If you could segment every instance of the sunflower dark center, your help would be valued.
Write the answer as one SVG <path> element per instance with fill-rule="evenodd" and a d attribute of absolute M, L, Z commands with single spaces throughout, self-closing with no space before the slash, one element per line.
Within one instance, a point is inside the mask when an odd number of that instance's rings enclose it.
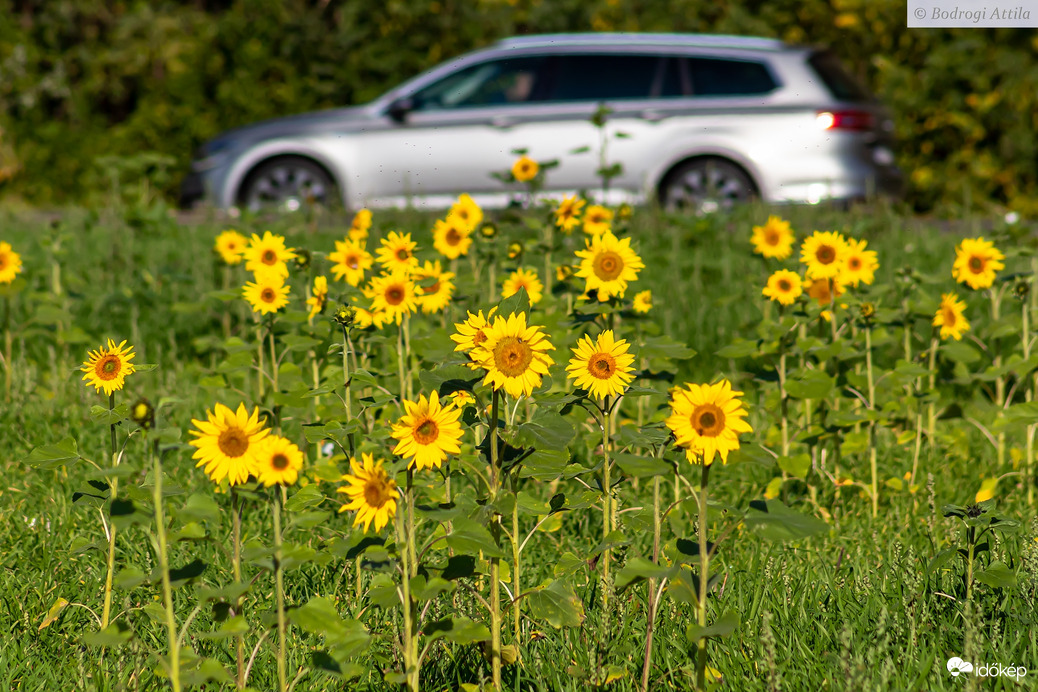
<path fill-rule="evenodd" d="M 349 268 L 353 269 L 357 269 L 359 266 L 360 260 L 357 255 L 351 255 L 346 258 L 346 263 Z"/>
<path fill-rule="evenodd" d="M 980 257 L 974 255 L 969 258 L 968 265 L 969 269 L 974 273 L 979 273 L 983 271 L 985 264 L 984 260 Z"/>
<path fill-rule="evenodd" d="M 403 261 L 407 261 L 410 257 L 410 252 L 405 248 L 400 248 L 395 253 L 398 260 Z"/>
<path fill-rule="evenodd" d="M 955 311 L 950 307 L 945 307 L 942 311 L 944 326 L 952 326 L 956 323 L 957 319 Z"/>
<path fill-rule="evenodd" d="M 289 467 L 290 461 L 286 455 L 279 453 L 273 456 L 271 460 L 271 466 L 275 469 L 280 471 Z"/>
<path fill-rule="evenodd" d="M 262 253 L 261 260 L 264 264 L 271 265 L 276 264 L 277 260 L 277 255 L 275 251 L 270 249 L 267 249 Z"/>
<path fill-rule="evenodd" d="M 693 428 L 700 436 L 711 437 L 715 437 L 719 435 L 723 432 L 725 424 L 725 414 L 719 407 L 713 404 L 701 404 L 695 408 L 691 416 L 691 423 Z"/>
<path fill-rule="evenodd" d="M 823 264 L 831 264 L 836 258 L 836 253 L 835 248 L 829 245 L 821 245 L 816 252 L 816 259 Z"/>
<path fill-rule="evenodd" d="M 765 241 L 767 245 L 774 246 L 778 245 L 780 242 L 780 236 L 778 232 L 773 230 L 768 230 L 765 235 Z"/>
<path fill-rule="evenodd" d="M 616 253 L 612 251 L 601 252 L 595 259 L 593 267 L 594 272 L 598 278 L 604 281 L 612 281 L 617 279 L 621 274 L 624 268 L 624 263 L 622 258 Z"/>
<path fill-rule="evenodd" d="M 107 355 L 95 365 L 95 372 L 98 377 L 103 380 L 111 380 L 117 377 L 121 369 L 121 363 L 119 358 L 113 355 Z"/>
<path fill-rule="evenodd" d="M 396 306 L 402 303 L 404 299 L 404 290 L 398 286 L 392 286 L 386 290 L 385 295 L 386 302 L 391 305 Z"/>
<path fill-rule="evenodd" d="M 220 433 L 217 443 L 218 447 L 223 454 L 229 457 L 236 458 L 240 457 L 245 454 L 249 447 L 249 439 L 245 432 L 238 428 L 228 428 Z"/>
<path fill-rule="evenodd" d="M 263 302 L 267 303 L 271 303 L 275 301 L 277 296 L 276 292 L 271 288 L 264 288 L 261 292 L 260 297 Z"/>
<path fill-rule="evenodd" d="M 424 288 L 424 293 L 428 295 L 435 294 L 439 292 L 441 286 L 441 282 L 437 279 L 433 284 L 428 287 Z"/>
<path fill-rule="evenodd" d="M 461 235 L 457 229 L 451 228 L 447 232 L 445 236 L 445 240 L 448 245 L 455 246 L 459 244 L 462 239 Z"/>
<path fill-rule="evenodd" d="M 366 504 L 372 508 L 379 509 L 389 501 L 390 495 L 388 485 L 381 478 L 373 478 L 368 480 L 364 487 L 364 496 Z"/>
<path fill-rule="evenodd" d="M 609 379 L 616 371 L 616 362 L 612 355 L 605 353 L 596 353 L 589 359 L 587 368 L 589 373 L 593 376 L 600 379 Z"/>
<path fill-rule="evenodd" d="M 792 290 L 791 282 L 787 279 L 780 279 L 777 283 L 778 289 L 782 292 L 788 292 Z"/>
<path fill-rule="evenodd" d="M 414 429 L 414 438 L 420 444 L 426 445 L 435 441 L 438 437 L 438 427 L 434 421 L 430 418 L 424 418 Z"/>
<path fill-rule="evenodd" d="M 518 337 L 510 336 L 501 340 L 493 350 L 495 364 L 498 370 L 508 377 L 518 377 L 526 373 L 534 355 L 533 349 Z"/>

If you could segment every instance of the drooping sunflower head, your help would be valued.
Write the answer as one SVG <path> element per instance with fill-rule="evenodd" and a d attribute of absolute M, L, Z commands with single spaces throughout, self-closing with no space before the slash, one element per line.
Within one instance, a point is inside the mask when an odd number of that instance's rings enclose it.
<path fill-rule="evenodd" d="M 603 400 L 608 396 L 621 396 L 634 378 L 632 365 L 635 356 L 629 352 L 629 346 L 625 339 L 616 340 L 612 330 L 605 330 L 593 341 L 585 335 L 572 350 L 574 354 L 567 367 L 567 379 L 573 379 L 577 387 L 585 390 L 595 399 Z"/>
<path fill-rule="evenodd" d="M 815 231 L 812 235 L 805 239 L 801 247 L 801 262 L 807 265 L 807 277 L 813 279 L 824 279 L 838 277 L 843 270 L 848 249 L 846 241 L 841 233 Z"/>
<path fill-rule="evenodd" d="M 445 309 L 452 299 L 455 288 L 453 281 L 455 273 L 442 271 L 440 260 L 433 261 L 426 261 L 423 266 L 415 270 L 412 276 L 415 283 L 418 303 L 424 314 L 434 314 Z"/>
<path fill-rule="evenodd" d="M 787 270 L 778 270 L 770 276 L 765 287 L 762 292 L 764 296 L 785 306 L 792 305 L 803 292 L 801 277 L 795 272 Z M 821 280 L 827 286 L 828 280 Z"/>
<path fill-rule="evenodd" d="M 1004 262 L 1005 256 L 990 241 L 986 241 L 981 237 L 974 239 L 964 239 L 956 248 L 956 257 L 953 268 L 953 276 L 959 283 L 965 283 L 975 290 L 989 288 L 994 282 L 997 271 L 1004 269 Z"/>
<path fill-rule="evenodd" d="M 230 229 L 224 231 L 217 236 L 214 248 L 221 258 L 224 263 L 231 266 L 240 264 L 244 257 L 245 250 L 248 240 L 240 233 L 235 230 Z"/>
<path fill-rule="evenodd" d="M 417 243 L 411 239 L 411 233 L 403 234 L 392 230 L 387 237 L 380 240 L 380 246 L 376 252 L 378 261 L 387 272 L 408 272 L 418 265 L 418 260 L 414 254 Z"/>
<path fill-rule="evenodd" d="M 454 222 L 468 233 L 470 233 L 476 229 L 483 220 L 483 212 L 479 205 L 467 194 L 462 194 L 448 211 L 447 218 L 454 220 Z"/>
<path fill-rule="evenodd" d="M 82 379 L 87 382 L 87 386 L 95 386 L 95 392 L 103 391 L 107 396 L 123 388 L 126 376 L 135 372 L 134 366 L 131 362 L 136 355 L 132 346 L 127 347 L 125 339 L 117 345 L 112 339 L 107 339 L 107 346 L 89 352 L 87 359 L 80 368 L 85 374 Z"/>
<path fill-rule="evenodd" d="M 536 178 L 540 169 L 539 165 L 536 161 L 525 155 L 523 155 L 512 164 L 511 172 L 516 181 L 521 182 L 528 182 Z"/>
<path fill-rule="evenodd" d="M 874 274 L 879 265 L 876 251 L 866 250 L 867 240 L 847 239 L 847 250 L 840 279 L 844 285 L 857 286 L 861 283 L 871 285 L 874 280 Z"/>
<path fill-rule="evenodd" d="M 505 279 L 503 286 L 502 298 L 507 298 L 518 293 L 520 289 L 525 289 L 529 298 L 530 304 L 534 305 L 541 301 L 544 287 L 535 271 L 522 268 L 519 268 Z"/>
<path fill-rule="evenodd" d="M 188 443 L 196 448 L 193 458 L 199 460 L 195 467 L 204 467 L 204 471 L 215 484 L 226 478 L 231 486 L 245 483 L 251 475 L 258 474 L 256 455 L 260 442 L 270 433 L 259 419 L 259 409 L 255 407 L 250 415 L 242 402 L 235 412 L 218 402 L 212 411 L 207 411 L 207 420 L 191 420 L 196 429 L 189 432 L 196 437 Z"/>
<path fill-rule="evenodd" d="M 287 486 L 295 484 L 304 461 L 302 452 L 295 444 L 283 437 L 275 435 L 268 435 L 257 444 L 255 452 L 255 474 L 260 482 L 266 487 L 277 485 Z"/>
<path fill-rule="evenodd" d="M 740 448 L 738 434 L 752 432 L 752 428 L 744 419 L 747 413 L 741 400 L 742 392 L 733 391 L 727 379 L 716 384 L 710 385 L 687 384 L 685 388 L 674 391 L 670 402 L 671 414 L 666 421 L 667 426 L 674 434 L 678 445 L 685 449 L 687 458 L 691 463 L 710 465 L 716 456 L 720 455 L 722 463 L 726 463 L 729 453 Z"/>
<path fill-rule="evenodd" d="M 246 269 L 253 272 L 257 272 L 274 270 L 283 277 L 287 277 L 289 272 L 287 262 L 297 257 L 293 249 L 286 247 L 285 240 L 283 236 L 266 231 L 262 237 L 256 234 L 252 234 L 248 247 L 244 250 L 244 258 L 246 262 Z"/>
<path fill-rule="evenodd" d="M 564 233 L 569 233 L 580 223 L 580 215 L 586 203 L 586 201 L 574 195 L 565 197 L 554 211 L 555 221 L 556 226 L 560 227 Z"/>
<path fill-rule="evenodd" d="M 273 314 L 287 305 L 290 288 L 285 282 L 284 276 L 275 269 L 262 269 L 257 271 L 252 282 L 247 282 L 243 288 L 243 296 L 250 305 L 253 311 L 262 314 Z"/>
<path fill-rule="evenodd" d="M 795 238 L 789 222 L 782 220 L 779 216 L 770 215 L 764 225 L 753 226 L 751 241 L 754 247 L 754 252 L 767 258 L 784 259 L 791 255 Z"/>
<path fill-rule="evenodd" d="M 454 259 L 467 255 L 472 243 L 471 235 L 473 231 L 462 223 L 458 217 L 449 216 L 445 219 L 438 219 L 435 223 L 433 231 L 434 241 L 434 247 L 440 254 L 449 259 Z"/>
<path fill-rule="evenodd" d="M 403 318 L 418 311 L 418 302 L 415 284 L 410 274 L 400 271 L 389 274 L 384 274 L 372 279 L 370 288 L 372 295 L 372 312 L 381 312 L 386 315 L 387 320 L 400 324 Z"/>
<path fill-rule="evenodd" d="M 503 389 L 514 398 L 530 394 L 535 387 L 539 386 L 550 365 L 554 362 L 546 352 L 555 348 L 538 326 L 528 326 L 525 312 L 511 313 L 508 317 L 496 316 L 492 325 L 484 330 L 485 340 L 470 352 L 471 359 L 488 372 L 483 383 L 492 385 L 495 390 Z"/>
<path fill-rule="evenodd" d="M 632 306 L 635 312 L 642 314 L 648 313 L 653 307 L 653 299 L 651 290 L 646 290 L 636 294 L 634 297 Z"/>
<path fill-rule="evenodd" d="M 940 328 L 940 335 L 942 339 L 952 338 L 957 341 L 961 340 L 963 332 L 970 330 L 970 325 L 964 315 L 966 304 L 958 299 L 957 295 L 953 293 L 942 294 L 942 300 L 933 320 L 932 325 Z"/>
<path fill-rule="evenodd" d="M 347 483 L 336 491 L 346 494 L 350 501 L 340 508 L 339 512 L 356 511 L 353 526 L 363 525 L 363 529 L 366 534 L 373 522 L 377 531 L 381 531 L 396 514 L 397 502 L 400 496 L 396 483 L 384 469 L 382 460 L 375 461 L 371 453 L 363 453 L 361 462 L 351 458 L 350 464 L 352 473 L 344 476 L 342 480 Z"/>
<path fill-rule="evenodd" d="M 608 208 L 600 205 L 591 205 L 587 209 L 584 215 L 583 230 L 587 235 L 598 235 L 611 230 L 611 222 L 614 217 L 614 212 Z"/>
<path fill-rule="evenodd" d="M 420 470 L 427 468 L 439 468 L 450 454 L 460 454 L 459 442 L 462 435 L 462 429 L 458 420 L 462 412 L 452 404 L 441 405 L 437 392 L 433 391 L 428 398 L 421 394 L 417 402 L 404 400 L 405 413 L 393 426 L 391 436 L 398 441 L 393 452 L 410 460 L 409 464 Z"/>
<path fill-rule="evenodd" d="M 352 220 L 349 232 L 349 239 L 356 241 L 364 241 L 368 236 L 369 230 L 372 224 L 372 214 L 370 210 L 363 208 L 356 212 Z"/>
<path fill-rule="evenodd" d="M 306 304 L 310 309 L 308 317 L 311 320 L 318 314 L 322 312 L 327 301 L 328 293 L 327 277 L 323 276 L 317 276 L 314 280 L 311 297 L 307 299 Z"/>
<path fill-rule="evenodd" d="M 581 260 L 577 276 L 584 278 L 586 282 L 585 293 L 597 291 L 599 300 L 604 302 L 613 296 L 623 297 L 629 282 L 637 280 L 639 271 L 645 266 L 641 259 L 630 246 L 631 238 L 618 239 L 610 230 L 591 238 L 586 244 L 586 250 L 576 250 L 576 254 Z"/>
<path fill-rule="evenodd" d="M 344 280 L 352 286 L 357 286 L 364 280 L 365 272 L 373 266 L 373 258 L 366 250 L 360 241 L 350 240 L 335 241 L 335 251 L 328 254 L 328 258 L 332 263 L 332 273 L 337 280 Z"/>

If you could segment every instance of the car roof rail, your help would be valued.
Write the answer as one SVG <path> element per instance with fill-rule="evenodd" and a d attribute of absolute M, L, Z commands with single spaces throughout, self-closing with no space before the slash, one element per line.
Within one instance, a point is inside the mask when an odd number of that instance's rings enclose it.
<path fill-rule="evenodd" d="M 779 50 L 793 47 L 781 40 L 759 37 L 716 34 L 669 33 L 612 32 L 588 32 L 526 35 L 502 39 L 495 45 L 502 48 L 512 48 L 557 45 L 584 46 L 607 45 L 638 45 L 730 48 L 760 50 Z"/>

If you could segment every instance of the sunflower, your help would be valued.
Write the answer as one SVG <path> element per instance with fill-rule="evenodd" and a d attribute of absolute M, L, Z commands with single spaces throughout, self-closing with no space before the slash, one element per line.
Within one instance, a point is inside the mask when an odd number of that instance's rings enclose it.
<path fill-rule="evenodd" d="M 816 231 L 805 240 L 801 247 L 801 262 L 807 265 L 807 277 L 813 279 L 825 279 L 837 277 L 841 274 L 848 249 L 847 243 L 842 235 L 837 232 L 824 232 Z"/>
<path fill-rule="evenodd" d="M 433 231 L 434 247 L 439 253 L 449 259 L 456 259 L 461 256 L 467 255 L 472 243 L 471 235 L 472 231 L 464 226 L 458 218 L 449 216 L 444 220 L 436 220 Z"/>
<path fill-rule="evenodd" d="M 931 325 L 940 327 L 940 336 L 943 340 L 950 337 L 957 341 L 961 340 L 963 332 L 970 330 L 970 324 L 963 315 L 967 304 L 963 301 L 958 301 L 955 293 L 947 293 L 942 295 L 942 300 Z"/>
<path fill-rule="evenodd" d="M 628 353 L 629 346 L 625 339 L 615 340 L 612 329 L 600 333 L 595 342 L 585 335 L 572 350 L 575 355 L 570 361 L 566 369 L 568 373 L 567 379 L 574 379 L 577 387 L 586 390 L 593 397 L 601 400 L 608 396 L 621 396 L 634 378 L 631 365 L 635 355 Z"/>
<path fill-rule="evenodd" d="M 351 501 L 341 507 L 338 511 L 357 510 L 353 526 L 363 525 L 365 534 L 374 522 L 376 531 L 381 531 L 396 514 L 397 504 L 400 495 L 395 482 L 384 469 L 382 459 L 376 463 L 370 453 L 362 453 L 363 464 L 354 459 L 350 461 L 352 475 L 344 475 L 342 479 L 348 485 L 338 488 L 338 492 L 347 494 Z"/>
<path fill-rule="evenodd" d="M 494 307 L 485 318 L 481 309 L 476 315 L 468 311 L 467 319 L 463 322 L 454 324 L 457 332 L 449 337 L 457 344 L 454 351 L 468 353 L 485 342 L 486 338 L 486 332 L 490 326 L 489 319 L 493 317 L 496 307 Z M 475 370 L 481 369 L 477 363 L 469 362 L 468 366 Z"/>
<path fill-rule="evenodd" d="M 247 282 L 243 287 L 243 296 L 249 303 L 253 311 L 262 314 L 273 314 L 287 305 L 290 286 L 285 284 L 284 277 L 275 269 L 256 272 L 253 282 Z"/>
<path fill-rule="evenodd" d="M 348 233 L 350 240 L 357 242 L 362 242 L 366 240 L 372 223 L 372 212 L 366 208 L 362 208 L 355 213 Z"/>
<path fill-rule="evenodd" d="M 372 305 L 371 312 L 383 312 L 387 323 L 392 321 L 399 325 L 403 317 L 417 311 L 418 303 L 415 284 L 407 273 L 400 271 L 389 274 L 385 274 L 373 278 L 370 286 Z"/>
<path fill-rule="evenodd" d="M 688 384 L 685 389 L 674 390 L 670 404 L 672 413 L 665 422 L 675 436 L 677 444 L 685 449 L 688 460 L 693 463 L 709 465 L 713 462 L 715 455 L 719 454 L 723 463 L 727 463 L 728 453 L 740 447 L 738 434 L 752 432 L 750 425 L 743 419 L 747 414 L 739 398 L 743 392 L 733 391 L 727 379 L 713 385 Z"/>
<path fill-rule="evenodd" d="M 509 244 L 506 249 L 506 254 L 509 260 L 516 260 L 521 257 L 524 251 L 524 245 L 520 242 L 516 241 Z"/>
<path fill-rule="evenodd" d="M 585 244 L 587 249 L 575 252 L 581 260 L 578 276 L 586 279 L 585 293 L 597 289 L 600 301 L 604 302 L 614 295 L 623 297 L 629 282 L 637 279 L 638 272 L 645 267 L 642 260 L 630 247 L 631 238 L 617 239 L 610 230 L 593 238 Z"/>
<path fill-rule="evenodd" d="M 843 286 L 838 279 L 807 279 L 803 284 L 803 288 L 811 298 L 812 298 L 820 305 L 827 308 L 832 304 L 834 298 L 838 298 L 843 295 L 845 291 Z M 830 310 L 826 309 L 819 314 L 826 322 L 830 321 L 832 316 Z M 840 307 L 847 307 L 843 305 Z"/>
<path fill-rule="evenodd" d="M 576 196 L 570 196 L 564 198 L 557 208 L 554 210 L 555 224 L 561 228 L 565 233 L 571 232 L 573 228 L 579 224 L 579 216 L 586 202 Z"/>
<path fill-rule="evenodd" d="M 633 308 L 635 312 L 643 314 L 648 313 L 653 308 L 652 295 L 651 290 L 645 290 L 635 295 L 633 301 Z"/>
<path fill-rule="evenodd" d="M 965 283 L 975 290 L 987 288 L 993 284 L 997 271 L 1003 269 L 1005 256 L 990 242 L 981 237 L 974 239 L 964 239 L 956 248 L 956 257 L 953 268 L 953 276 L 959 283 Z"/>
<path fill-rule="evenodd" d="M 870 286 L 874 280 L 874 272 L 879 266 L 876 251 L 866 250 L 867 244 L 865 240 L 848 239 L 843 271 L 840 276 L 840 281 L 845 285 L 858 286 L 860 282 Z"/>
<path fill-rule="evenodd" d="M 418 265 L 418 260 L 414 255 L 417 243 L 411 240 L 411 233 L 403 234 L 392 230 L 388 236 L 380 241 L 380 247 L 376 250 L 377 260 L 387 272 L 401 271 L 408 272 Z"/>
<path fill-rule="evenodd" d="M 588 207 L 585 212 L 583 224 L 583 231 L 589 235 L 600 235 L 605 232 L 611 230 L 610 223 L 614 217 L 614 212 L 606 207 L 598 205 L 593 205 Z"/>
<path fill-rule="evenodd" d="M 452 404 L 441 406 L 436 390 L 427 398 L 421 394 L 417 402 L 404 400 L 405 413 L 392 427 L 391 436 L 398 441 L 393 452 L 410 460 L 409 465 L 421 470 L 427 468 L 439 468 L 449 454 L 460 454 L 459 442 L 462 436 L 462 430 L 458 420 L 462 412 Z"/>
<path fill-rule="evenodd" d="M 12 246 L 6 242 L 0 242 L 0 284 L 8 284 L 12 283 L 17 274 L 21 272 L 22 268 L 22 263 L 20 255 L 12 250 Z"/>
<path fill-rule="evenodd" d="M 574 276 L 576 270 L 572 265 L 564 264 L 558 266 L 555 273 L 557 281 L 563 282 Z"/>
<path fill-rule="evenodd" d="M 135 369 L 131 362 L 135 356 L 132 346 L 124 348 L 127 342 L 124 340 L 117 345 L 112 339 L 107 339 L 107 346 L 88 353 L 88 358 L 83 364 L 80 370 L 86 373 L 82 379 L 87 382 L 87 386 L 95 386 L 95 392 L 103 390 L 105 394 L 109 396 L 123 388 L 126 375 L 134 373 Z"/>
<path fill-rule="evenodd" d="M 753 226 L 751 241 L 754 246 L 754 252 L 767 258 L 784 259 L 791 255 L 795 239 L 789 223 L 777 216 L 771 215 L 763 226 Z"/>
<path fill-rule="evenodd" d="M 485 340 L 470 352 L 470 357 L 488 372 L 482 384 L 490 384 L 497 390 L 502 389 L 515 398 L 530 394 L 535 386 L 539 386 L 543 377 L 554 362 L 545 351 L 554 350 L 554 346 L 548 341 L 540 326 L 527 326 L 526 313 L 512 313 L 509 317 L 496 316 L 493 324 L 484 330 Z"/>
<path fill-rule="evenodd" d="M 391 321 L 383 310 L 369 310 L 356 303 L 353 307 L 352 324 L 359 329 L 368 329 L 373 327 L 377 329 L 381 330 L 385 324 Z M 355 296 L 353 300 L 358 302 L 359 298 Z"/>
<path fill-rule="evenodd" d="M 311 320 L 318 314 L 322 312 L 326 303 L 328 294 L 328 287 L 327 278 L 323 276 L 317 276 L 314 280 L 311 297 L 307 299 L 306 304 L 311 308 L 308 317 Z"/>
<path fill-rule="evenodd" d="M 537 304 L 543 298 L 543 285 L 535 271 L 519 268 L 506 279 L 503 284 L 502 298 L 507 298 L 518 293 L 521 288 L 525 288 L 531 305 Z"/>
<path fill-rule="evenodd" d="M 769 277 L 767 284 L 761 294 L 785 306 L 792 305 L 803 292 L 803 286 L 800 276 L 795 272 L 787 270 L 778 270 Z M 822 280 L 828 286 L 827 280 Z"/>
<path fill-rule="evenodd" d="M 517 182 L 528 182 L 534 179 L 538 174 L 540 168 L 538 163 L 527 156 L 523 155 L 513 163 L 511 170 L 512 175 Z"/>
<path fill-rule="evenodd" d="M 235 230 L 225 230 L 217 236 L 214 249 L 221 257 L 224 263 L 231 266 L 240 264 L 244 256 L 245 247 L 248 241 L 243 235 Z"/>
<path fill-rule="evenodd" d="M 255 407 L 250 415 L 242 402 L 236 412 L 217 402 L 214 411 L 207 411 L 207 421 L 192 419 L 192 424 L 199 429 L 190 431 L 196 438 L 188 443 L 197 448 L 192 458 L 199 460 L 195 467 L 201 467 L 215 484 L 227 478 L 231 486 L 244 483 L 257 472 L 256 455 L 261 442 L 269 433 L 259 420 L 259 409 Z"/>
<path fill-rule="evenodd" d="M 297 446 L 286 438 L 275 435 L 269 435 L 257 444 L 255 450 L 255 474 L 260 482 L 266 487 L 270 487 L 276 484 L 286 486 L 295 484 L 303 464 L 303 454 Z"/>
<path fill-rule="evenodd" d="M 267 269 L 275 269 L 282 277 L 288 277 L 287 261 L 296 258 L 296 254 L 292 248 L 286 248 L 284 237 L 266 231 L 262 238 L 256 234 L 252 234 L 248 247 L 244 250 L 245 268 L 250 271 L 257 272 Z"/>
<path fill-rule="evenodd" d="M 360 241 L 352 240 L 335 241 L 335 251 L 328 255 L 329 261 L 333 262 L 332 272 L 336 280 L 344 280 L 351 286 L 358 286 L 364 279 L 365 271 L 371 268 L 373 264 L 373 257 L 363 246 Z"/>
<path fill-rule="evenodd" d="M 440 260 L 434 262 L 426 261 L 423 266 L 415 270 L 412 276 L 416 286 L 417 300 L 422 312 L 426 314 L 433 314 L 444 310 L 451 301 L 455 287 L 453 280 L 456 275 L 452 272 L 446 272 L 442 271 Z"/>
<path fill-rule="evenodd" d="M 470 234 L 473 231 L 479 226 L 483 219 L 483 211 L 475 201 L 467 194 L 461 194 L 458 199 L 450 208 L 447 215 L 447 220 L 453 220 L 463 229 Z"/>
<path fill-rule="evenodd" d="M 457 390 L 450 395 L 451 403 L 459 409 L 462 409 L 470 405 L 475 405 L 475 399 L 471 392 L 464 390 Z"/>

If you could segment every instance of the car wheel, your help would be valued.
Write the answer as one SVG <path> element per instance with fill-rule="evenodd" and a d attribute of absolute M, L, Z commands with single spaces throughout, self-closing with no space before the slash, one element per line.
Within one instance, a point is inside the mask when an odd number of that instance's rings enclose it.
<path fill-rule="evenodd" d="M 252 211 L 275 208 L 286 211 L 296 211 L 309 204 L 317 203 L 327 205 L 335 200 L 335 184 L 326 171 L 314 162 L 305 158 L 292 156 L 273 159 L 261 164 L 248 175 L 239 192 L 238 199 L 240 205 Z"/>
<path fill-rule="evenodd" d="M 734 205 L 751 200 L 757 192 L 754 183 L 742 168 L 731 162 L 718 158 L 704 158 L 690 161 L 675 168 L 665 179 L 660 190 L 660 205 L 668 211 L 685 211 L 701 215 L 731 209 Z"/>

